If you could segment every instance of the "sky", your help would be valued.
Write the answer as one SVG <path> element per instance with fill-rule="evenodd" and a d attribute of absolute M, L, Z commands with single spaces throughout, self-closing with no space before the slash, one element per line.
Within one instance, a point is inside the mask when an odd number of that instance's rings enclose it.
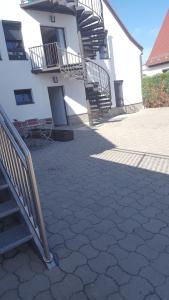
<path fill-rule="evenodd" d="M 134 38 L 144 47 L 143 58 L 143 63 L 146 61 L 150 53 L 162 23 L 169 7 L 169 0 L 108 0 L 111 1 L 112 6 L 115 10 L 122 21 Z"/>

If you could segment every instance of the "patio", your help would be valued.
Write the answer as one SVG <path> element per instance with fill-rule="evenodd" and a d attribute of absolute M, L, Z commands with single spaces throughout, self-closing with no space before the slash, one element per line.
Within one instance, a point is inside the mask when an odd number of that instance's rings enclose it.
<path fill-rule="evenodd" d="M 169 170 L 169 108 L 143 110 L 136 114 L 116 117 L 109 122 L 93 128 L 84 127 L 75 130 L 75 140 L 67 143 L 57 142 L 32 152 L 42 203 L 49 242 L 52 251 L 58 259 L 60 265 L 48 272 L 30 243 L 0 258 L 0 300 L 32 299 L 41 300 L 55 299 L 60 300 L 154 300 L 160 299 L 168 300 L 169 290 L 169 188 L 168 180 Z"/>

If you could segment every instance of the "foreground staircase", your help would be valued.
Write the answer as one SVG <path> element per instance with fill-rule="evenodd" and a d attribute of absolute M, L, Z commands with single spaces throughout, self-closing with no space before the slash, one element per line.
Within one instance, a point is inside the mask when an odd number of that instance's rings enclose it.
<path fill-rule="evenodd" d="M 20 209 L 15 200 L 10 190 L 9 186 L 6 182 L 4 177 L 3 176 L 1 172 L 0 174 L 0 254 L 4 254 L 9 251 L 31 240 L 33 237 L 26 224 L 22 216 Z"/>
<path fill-rule="evenodd" d="M 56 265 L 53 258 L 49 250 L 40 202 L 31 156 L 29 151 L 22 139 L 13 125 L 8 118 L 1 105 L 0 108 L 0 255 L 4 254 L 9 251 L 31 240 L 35 243 L 40 255 L 49 269 Z"/>

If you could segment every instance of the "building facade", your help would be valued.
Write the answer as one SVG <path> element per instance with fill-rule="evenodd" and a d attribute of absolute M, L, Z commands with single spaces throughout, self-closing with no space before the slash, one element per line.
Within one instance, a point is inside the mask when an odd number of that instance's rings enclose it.
<path fill-rule="evenodd" d="M 142 47 L 135 41 L 119 19 L 107 0 L 83 0 L 79 1 L 71 0 L 12 0 L 7 0 L 2 3 L 0 14 L 0 74 L 1 78 L 0 87 L 0 102 L 8 113 L 10 119 L 22 121 L 35 118 L 43 119 L 52 117 L 55 125 L 66 125 L 81 121 L 86 122 L 104 114 L 120 113 L 125 109 L 139 109 L 142 103 L 141 82 L 141 61 Z"/>
<path fill-rule="evenodd" d="M 143 75 L 146 76 L 151 76 L 162 73 L 165 73 L 169 71 L 169 46 L 167 36 L 168 36 L 169 28 L 169 10 L 168 10 L 161 27 L 149 57 L 146 63 L 143 67 Z"/>

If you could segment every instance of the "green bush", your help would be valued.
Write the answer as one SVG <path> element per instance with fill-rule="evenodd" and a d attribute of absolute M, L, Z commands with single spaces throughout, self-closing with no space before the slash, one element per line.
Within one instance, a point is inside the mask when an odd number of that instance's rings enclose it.
<path fill-rule="evenodd" d="M 143 99 L 145 107 L 160 107 L 169 106 L 169 72 L 166 73 L 158 74 L 154 76 L 150 77 L 149 76 L 145 77 L 144 76 L 142 82 L 143 94 Z"/>

